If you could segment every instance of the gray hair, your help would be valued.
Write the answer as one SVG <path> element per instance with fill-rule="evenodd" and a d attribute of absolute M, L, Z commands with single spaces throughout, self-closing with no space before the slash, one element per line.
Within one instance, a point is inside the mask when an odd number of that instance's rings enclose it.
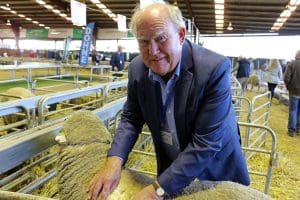
<path fill-rule="evenodd" d="M 159 4 L 167 10 L 167 14 L 172 24 L 174 25 L 175 29 L 179 30 L 179 28 L 185 27 L 185 23 L 181 12 L 178 7 L 177 7 L 166 2 L 162 3 L 154 3 L 150 5 L 150 6 Z M 136 37 L 137 31 L 137 23 L 139 22 L 141 15 L 143 12 L 148 6 L 145 6 L 147 7 L 141 9 L 139 5 L 134 9 L 134 12 L 131 18 L 130 27 L 132 31 L 132 32 Z"/>

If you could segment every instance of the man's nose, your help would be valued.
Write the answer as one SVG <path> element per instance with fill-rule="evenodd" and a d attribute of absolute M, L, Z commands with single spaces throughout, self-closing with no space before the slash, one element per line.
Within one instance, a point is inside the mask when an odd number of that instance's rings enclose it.
<path fill-rule="evenodd" d="M 152 55 L 157 55 L 155 54 L 159 53 L 159 44 L 158 46 L 157 42 L 153 41 L 150 41 L 149 46 L 149 54 Z"/>

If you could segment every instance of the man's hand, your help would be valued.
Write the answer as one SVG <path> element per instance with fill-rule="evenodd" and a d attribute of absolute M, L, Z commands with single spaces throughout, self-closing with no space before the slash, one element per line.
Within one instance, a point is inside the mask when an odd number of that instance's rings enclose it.
<path fill-rule="evenodd" d="M 101 171 L 96 174 L 90 183 L 87 189 L 88 195 L 88 199 L 91 200 L 97 200 L 98 196 L 100 196 L 102 200 L 106 200 L 107 198 L 114 190 L 118 185 L 121 177 L 122 164 L 122 160 L 118 157 L 112 156 L 113 157 L 108 157 L 108 158 L 104 167 Z"/>
<path fill-rule="evenodd" d="M 154 187 L 151 185 L 148 186 L 142 189 L 139 193 L 134 196 L 133 200 L 163 200 L 163 197 L 159 197 L 156 193 Z"/>

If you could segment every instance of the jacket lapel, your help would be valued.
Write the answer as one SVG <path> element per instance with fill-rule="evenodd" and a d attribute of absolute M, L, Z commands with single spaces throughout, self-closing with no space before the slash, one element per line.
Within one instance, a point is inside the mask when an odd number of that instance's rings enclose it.
<path fill-rule="evenodd" d="M 175 122 L 176 124 L 178 140 L 180 141 L 180 146 L 182 150 L 185 146 L 185 142 L 182 142 L 187 140 L 187 135 L 183 133 L 186 131 L 185 126 L 186 122 L 187 106 L 188 97 L 190 96 L 190 91 L 191 85 L 193 81 L 193 73 L 189 72 L 189 68 L 191 68 L 193 64 L 192 55 L 192 51 L 191 46 L 188 41 L 185 41 L 183 48 L 181 62 L 181 68 L 180 77 L 176 84 L 175 88 L 174 107 Z"/>
<path fill-rule="evenodd" d="M 152 123 L 148 123 L 154 126 L 152 127 L 148 127 L 151 128 L 153 132 L 158 133 L 160 129 L 160 120 L 159 122 L 160 116 L 160 102 L 161 104 L 160 90 L 159 85 L 155 82 L 151 80 L 147 77 L 145 77 L 144 80 L 145 80 L 144 83 L 144 102 L 146 102 L 146 108 L 143 109 L 147 110 L 147 116 L 150 118 L 146 118 Z M 145 73 L 145 76 L 148 76 L 148 73 Z"/>

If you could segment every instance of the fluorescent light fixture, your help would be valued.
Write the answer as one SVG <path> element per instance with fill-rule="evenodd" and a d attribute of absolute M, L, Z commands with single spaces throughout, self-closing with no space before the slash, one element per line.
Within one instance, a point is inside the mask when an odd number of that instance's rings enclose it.
<path fill-rule="evenodd" d="M 106 9 L 107 8 L 104 4 L 100 3 L 101 4 L 96 4 L 97 7 L 101 9 Z"/>
<path fill-rule="evenodd" d="M 215 10 L 224 10 L 224 5 L 222 4 L 215 4 Z"/>
<path fill-rule="evenodd" d="M 53 9 L 53 6 L 46 4 L 48 5 L 44 5 L 45 8 L 49 9 Z"/>
<path fill-rule="evenodd" d="M 297 6 L 293 5 L 288 5 L 287 8 L 289 10 L 292 12 L 294 12 L 297 8 Z"/>
<path fill-rule="evenodd" d="M 67 17 L 67 14 L 63 13 L 60 13 L 59 16 L 63 17 Z"/>
<path fill-rule="evenodd" d="M 46 29 L 50 29 L 50 27 L 43 27 Z"/>
<path fill-rule="evenodd" d="M 91 2 L 95 4 L 100 3 L 102 3 L 98 0 L 90 0 Z"/>
<path fill-rule="evenodd" d="M 21 14 L 18 14 L 19 17 L 25 18 L 25 15 Z"/>
<path fill-rule="evenodd" d="M 36 0 L 36 2 L 42 5 L 43 5 L 47 4 L 42 0 Z"/>
<path fill-rule="evenodd" d="M 11 10 L 11 8 L 6 6 L 0 6 L 0 8 L 4 9 L 2 10 L 7 10 L 7 11 Z"/>
<path fill-rule="evenodd" d="M 24 18 L 28 21 L 32 21 L 32 19 L 28 17 Z"/>
<path fill-rule="evenodd" d="M 285 23 L 287 20 L 287 18 L 277 18 L 276 22 L 283 23 Z"/>
<path fill-rule="evenodd" d="M 32 23 L 36 24 L 40 24 L 39 23 L 38 21 L 32 21 Z"/>
<path fill-rule="evenodd" d="M 105 8 L 107 9 L 103 9 L 103 12 L 107 14 L 112 13 L 109 9 Z"/>
<path fill-rule="evenodd" d="M 289 3 L 291 5 L 296 5 L 296 6 L 300 5 L 300 0 L 290 0 Z"/>
<path fill-rule="evenodd" d="M 12 14 L 16 14 L 17 12 L 13 10 L 11 10 L 10 11 Z"/>
<path fill-rule="evenodd" d="M 224 20 L 224 15 L 215 15 L 215 19 L 220 20 Z"/>
<path fill-rule="evenodd" d="M 224 15 L 224 10 L 215 10 L 215 15 Z"/>
<path fill-rule="evenodd" d="M 280 17 L 290 17 L 291 13 L 291 11 L 289 10 L 284 10 L 280 15 Z"/>
<path fill-rule="evenodd" d="M 114 13 L 111 13 L 107 15 L 112 18 L 116 18 L 117 17 Z"/>
<path fill-rule="evenodd" d="M 39 26 L 44 27 L 46 25 L 43 24 L 39 24 Z"/>
<path fill-rule="evenodd" d="M 215 4 L 224 4 L 224 0 L 215 0 Z"/>
<path fill-rule="evenodd" d="M 224 20 L 222 19 L 217 19 L 215 20 L 216 24 L 223 24 L 224 22 Z"/>
<path fill-rule="evenodd" d="M 60 10 L 56 9 L 54 9 L 51 11 L 57 14 L 61 13 L 60 12 Z"/>

